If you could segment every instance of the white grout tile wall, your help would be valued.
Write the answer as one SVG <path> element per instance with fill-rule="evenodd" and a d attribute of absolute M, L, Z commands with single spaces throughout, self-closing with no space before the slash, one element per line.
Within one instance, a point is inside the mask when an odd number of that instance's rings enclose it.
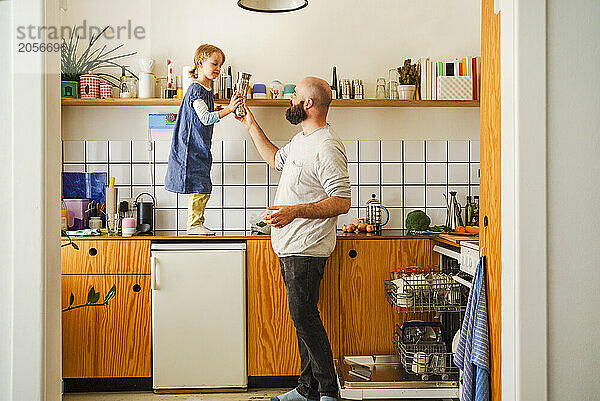
<path fill-rule="evenodd" d="M 373 193 L 390 212 L 390 220 L 386 228 L 403 229 L 405 217 L 411 210 L 423 209 L 432 218 L 432 224 L 443 224 L 445 220 L 445 201 L 443 195 L 452 190 L 458 191 L 458 201 L 464 205 L 467 196 L 479 195 L 479 141 L 412 141 L 393 140 L 387 141 L 368 140 L 364 141 L 345 141 L 352 195 L 351 210 L 338 218 L 338 226 L 348 223 L 354 217 L 364 217 L 366 203 Z M 170 149 L 169 140 L 155 140 L 149 148 L 148 141 L 63 141 L 63 171 L 105 172 L 115 177 L 121 198 L 135 197 L 146 191 L 156 198 L 156 212 L 155 219 L 157 234 L 183 234 L 186 228 L 188 195 L 171 193 L 165 190 L 164 181 Z M 217 140 L 212 142 L 213 163 L 211 174 L 213 189 L 205 214 L 206 224 L 211 229 L 233 233 L 248 229 L 251 216 L 273 204 L 280 174 L 262 161 L 251 140 Z M 278 141 L 274 144 L 280 148 L 286 143 Z"/>

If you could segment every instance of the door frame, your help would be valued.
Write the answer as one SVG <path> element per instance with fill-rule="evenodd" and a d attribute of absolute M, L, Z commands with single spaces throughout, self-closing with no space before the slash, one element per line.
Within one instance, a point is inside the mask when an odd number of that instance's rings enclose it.
<path fill-rule="evenodd" d="M 501 0 L 501 161 L 502 281 L 501 285 L 502 313 L 502 400 L 547 400 L 547 258 L 546 110 L 546 0 Z"/>

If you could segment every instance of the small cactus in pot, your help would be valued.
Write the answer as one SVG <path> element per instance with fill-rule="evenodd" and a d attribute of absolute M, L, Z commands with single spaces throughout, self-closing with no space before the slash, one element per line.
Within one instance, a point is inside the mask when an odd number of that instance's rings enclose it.
<path fill-rule="evenodd" d="M 419 81 L 419 69 L 417 64 L 412 64 L 410 59 L 405 59 L 403 66 L 398 67 L 397 69 L 399 76 L 399 83 L 397 87 L 399 99 L 404 100 L 413 100 L 415 96 L 416 86 Z"/>

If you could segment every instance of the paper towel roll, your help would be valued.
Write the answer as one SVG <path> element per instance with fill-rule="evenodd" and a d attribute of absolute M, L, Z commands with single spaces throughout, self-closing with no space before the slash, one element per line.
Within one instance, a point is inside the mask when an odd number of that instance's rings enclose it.
<path fill-rule="evenodd" d="M 106 200 L 106 213 L 109 214 L 116 214 L 117 212 L 118 198 L 118 188 L 111 188 L 107 187 L 105 188 Z"/>
<path fill-rule="evenodd" d="M 190 71 L 195 67 L 187 65 L 183 67 L 182 73 L 183 81 L 183 95 L 185 96 L 190 85 L 194 82 L 194 78 L 190 75 Z"/>

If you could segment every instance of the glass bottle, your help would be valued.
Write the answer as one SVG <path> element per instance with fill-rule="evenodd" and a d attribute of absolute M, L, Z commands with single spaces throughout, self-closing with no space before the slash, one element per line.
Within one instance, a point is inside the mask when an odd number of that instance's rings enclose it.
<path fill-rule="evenodd" d="M 386 97 L 386 87 L 385 78 L 379 78 L 377 79 L 376 92 L 376 98 L 379 99 L 385 99 Z"/>
<path fill-rule="evenodd" d="M 63 197 L 61 197 L 61 230 L 68 230 L 69 215 L 68 212 L 66 204 Z"/>

